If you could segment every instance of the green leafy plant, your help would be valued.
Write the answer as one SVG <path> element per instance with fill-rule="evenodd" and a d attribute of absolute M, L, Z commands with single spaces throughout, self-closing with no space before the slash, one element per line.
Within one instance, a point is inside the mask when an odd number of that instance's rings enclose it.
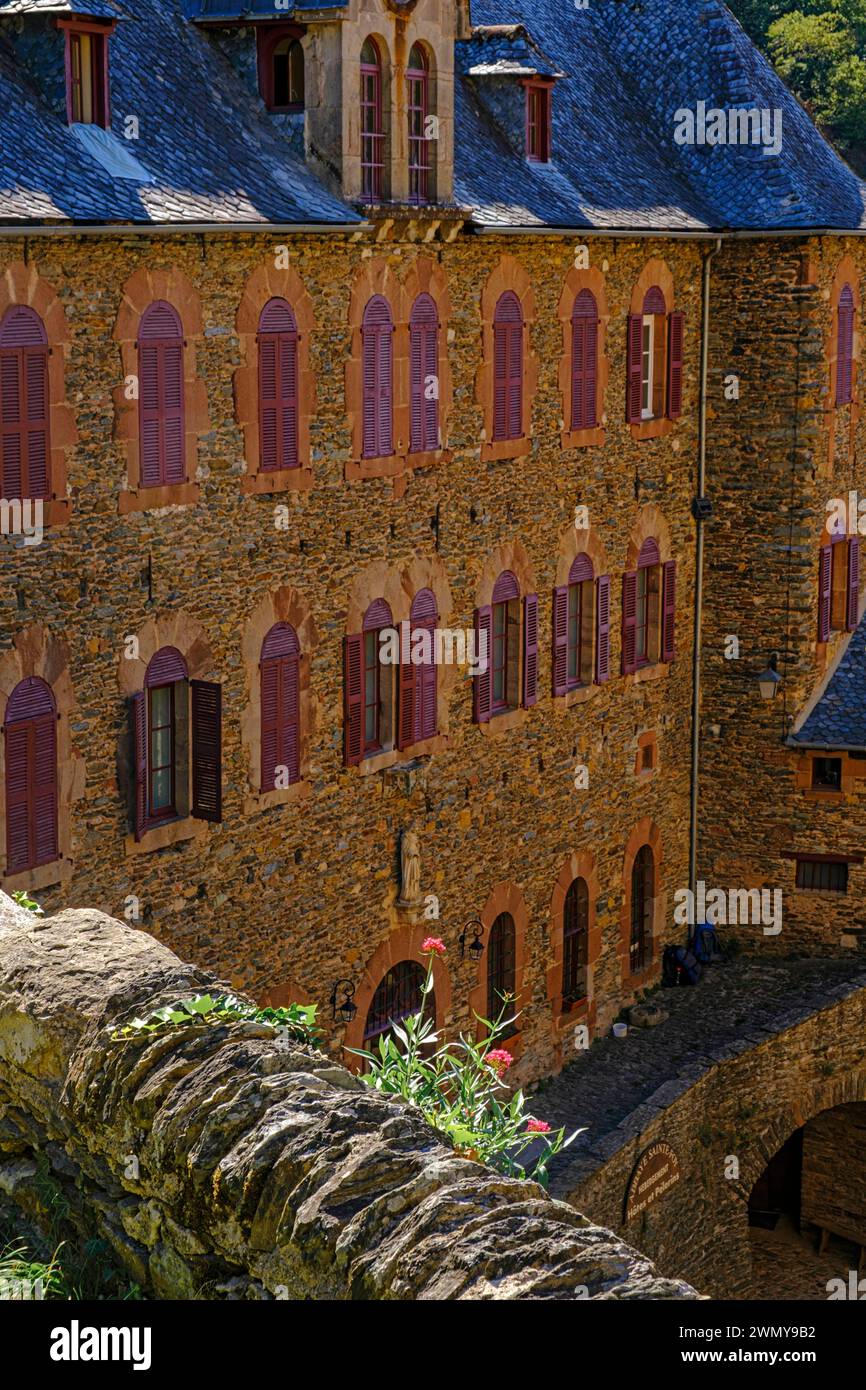
<path fill-rule="evenodd" d="M 29 897 L 25 891 L 21 890 L 15 890 L 12 895 L 13 899 L 18 906 L 40 916 L 43 915 L 43 910 L 37 902 Z"/>
<path fill-rule="evenodd" d="M 61 1267 L 58 1258 L 60 1246 L 48 1262 L 33 1258 L 23 1244 L 13 1244 L 0 1249 L 0 1300 L 60 1299 L 64 1297 L 64 1284 Z"/>
<path fill-rule="evenodd" d="M 162 1031 L 172 1027 L 196 1025 L 214 1026 L 237 1021 L 247 1021 L 269 1025 L 282 1032 L 286 1032 L 294 1041 L 313 1046 L 317 1045 L 318 1031 L 315 1025 L 316 1005 L 293 1004 L 283 1008 L 259 1008 L 229 993 L 216 995 L 203 994 L 159 1008 L 143 1018 L 136 1017 L 112 1034 L 114 1040 L 124 1040 Z"/>
<path fill-rule="evenodd" d="M 508 1039 L 517 1016 L 506 1017 L 511 1001 L 506 1000 L 497 1020 L 488 1020 L 476 1015 L 486 1034 L 480 1042 L 462 1034 L 456 1041 L 440 1042 L 433 1020 L 425 1017 L 424 1008 L 433 988 L 433 959 L 446 951 L 439 938 L 428 938 L 421 949 L 428 962 L 419 1012 L 393 1025 L 389 1033 L 380 1037 L 376 1050 L 352 1049 L 367 1064 L 362 1079 L 372 1089 L 401 1096 L 419 1109 L 431 1126 L 449 1138 L 458 1154 L 487 1164 L 510 1176 L 533 1179 L 547 1187 L 550 1159 L 573 1141 L 579 1131 L 566 1138 L 564 1128 L 554 1132 L 549 1125 L 527 1114 L 524 1093 L 519 1090 L 508 1097 L 504 1076 L 514 1060 L 506 1048 L 496 1045 Z"/>

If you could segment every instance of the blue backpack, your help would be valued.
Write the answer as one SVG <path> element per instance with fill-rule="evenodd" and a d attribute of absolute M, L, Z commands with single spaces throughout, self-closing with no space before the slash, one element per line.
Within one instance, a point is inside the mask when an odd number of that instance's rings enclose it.
<path fill-rule="evenodd" d="M 689 946 L 668 946 L 663 953 L 663 985 L 670 987 L 697 985 L 702 977 L 704 967 Z"/>

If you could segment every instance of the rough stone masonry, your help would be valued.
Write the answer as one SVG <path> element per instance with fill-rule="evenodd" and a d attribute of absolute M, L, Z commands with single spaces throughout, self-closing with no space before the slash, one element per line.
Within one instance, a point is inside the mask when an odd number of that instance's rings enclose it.
<path fill-rule="evenodd" d="M 41 920 L 0 894 L 0 1190 L 38 1220 L 37 1164 L 48 1160 L 51 1181 L 61 1187 L 77 1231 L 102 1234 L 132 1278 L 152 1297 L 180 1299 L 694 1299 L 697 1293 L 682 1281 L 661 1278 L 647 1259 L 532 1183 L 519 1183 L 461 1158 L 404 1102 L 374 1094 L 356 1077 L 312 1049 L 286 1044 L 271 1027 L 244 1023 L 183 1028 L 122 1042 L 112 1036 L 129 1019 L 218 984 L 212 974 L 182 962 L 153 938 L 98 912 L 69 910 Z"/>

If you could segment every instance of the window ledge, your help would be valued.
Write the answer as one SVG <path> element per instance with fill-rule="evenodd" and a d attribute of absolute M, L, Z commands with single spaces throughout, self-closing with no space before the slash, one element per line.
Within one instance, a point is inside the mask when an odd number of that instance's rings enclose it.
<path fill-rule="evenodd" d="M 530 436 L 524 435 L 517 439 L 494 441 L 481 444 L 480 453 L 481 462 L 503 461 L 526 456 L 531 453 L 532 443 Z"/>
<path fill-rule="evenodd" d="M 528 719 L 529 711 L 523 707 L 493 715 L 490 720 L 476 726 L 486 737 L 497 737 L 505 734 L 516 728 L 521 727 Z"/>
<path fill-rule="evenodd" d="M 146 831 L 138 842 L 132 833 L 125 837 L 125 852 L 127 857 L 150 853 L 180 843 L 207 838 L 210 823 L 191 817 L 170 821 Z"/>
<path fill-rule="evenodd" d="M 346 481 L 360 481 L 368 479 L 387 478 L 392 478 L 402 473 L 406 466 L 406 456 L 401 452 L 393 455 L 371 458 L 360 458 L 347 462 L 345 468 L 345 475 Z"/>
<path fill-rule="evenodd" d="M 453 451 L 446 448 L 441 448 L 431 451 L 425 451 L 407 454 L 405 462 L 407 469 L 418 471 L 436 466 L 445 463 L 449 463 L 453 457 Z"/>
<path fill-rule="evenodd" d="M 243 814 L 248 815 L 254 815 L 265 810 L 306 800 L 311 794 L 310 782 L 302 780 L 284 788 L 276 788 L 266 792 L 249 792 L 243 802 Z"/>
<path fill-rule="evenodd" d="M 197 503 L 200 499 L 201 489 L 199 483 L 183 483 L 150 488 L 130 489 L 122 491 L 119 496 L 119 513 L 123 515 L 170 506 L 183 506 Z"/>
<path fill-rule="evenodd" d="M 645 420 L 639 424 L 631 423 L 630 427 L 633 440 L 640 441 L 654 439 L 669 435 L 674 430 L 674 422 L 666 417 Z"/>
<path fill-rule="evenodd" d="M 658 662 L 641 668 L 623 677 L 626 682 L 633 684 L 637 684 L 665 679 L 670 671 L 671 663 Z"/>
<path fill-rule="evenodd" d="M 595 698 L 600 692 L 603 687 L 595 683 L 579 686 L 562 696 L 551 697 L 554 709 L 566 710 Z"/>
<path fill-rule="evenodd" d="M 560 438 L 562 450 L 576 449 L 597 446 L 603 447 L 606 442 L 606 431 L 602 426 L 590 429 L 574 430 L 562 430 Z"/>
<path fill-rule="evenodd" d="M 256 495 L 295 491 L 309 491 L 313 486 L 313 469 L 302 465 L 291 469 L 253 472 L 244 475 L 241 480 L 241 493 L 247 495 Z"/>
<path fill-rule="evenodd" d="M 404 748 L 396 748 L 378 753 L 363 760 L 356 768 L 361 776 L 369 776 L 410 762 L 418 758 L 435 754 L 446 750 L 449 743 L 447 735 L 439 734 L 432 738 Z"/>
<path fill-rule="evenodd" d="M 21 890 L 39 891 L 68 881 L 74 873 L 74 862 L 64 856 L 49 863 L 0 878 L 0 887 L 8 894 Z"/>

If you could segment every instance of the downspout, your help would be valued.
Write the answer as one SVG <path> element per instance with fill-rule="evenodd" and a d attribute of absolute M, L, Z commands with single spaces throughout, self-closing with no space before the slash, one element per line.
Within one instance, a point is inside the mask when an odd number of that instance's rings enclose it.
<path fill-rule="evenodd" d="M 690 799 L 689 858 L 689 884 L 692 894 L 696 894 L 700 736 L 701 676 L 704 540 L 704 526 L 709 514 L 705 499 L 706 471 L 707 414 L 711 263 L 722 247 L 722 238 L 718 238 L 703 260 L 701 350 L 699 412 L 699 445 L 697 487 L 694 511 L 696 526 L 695 597 L 694 619 Z"/>

